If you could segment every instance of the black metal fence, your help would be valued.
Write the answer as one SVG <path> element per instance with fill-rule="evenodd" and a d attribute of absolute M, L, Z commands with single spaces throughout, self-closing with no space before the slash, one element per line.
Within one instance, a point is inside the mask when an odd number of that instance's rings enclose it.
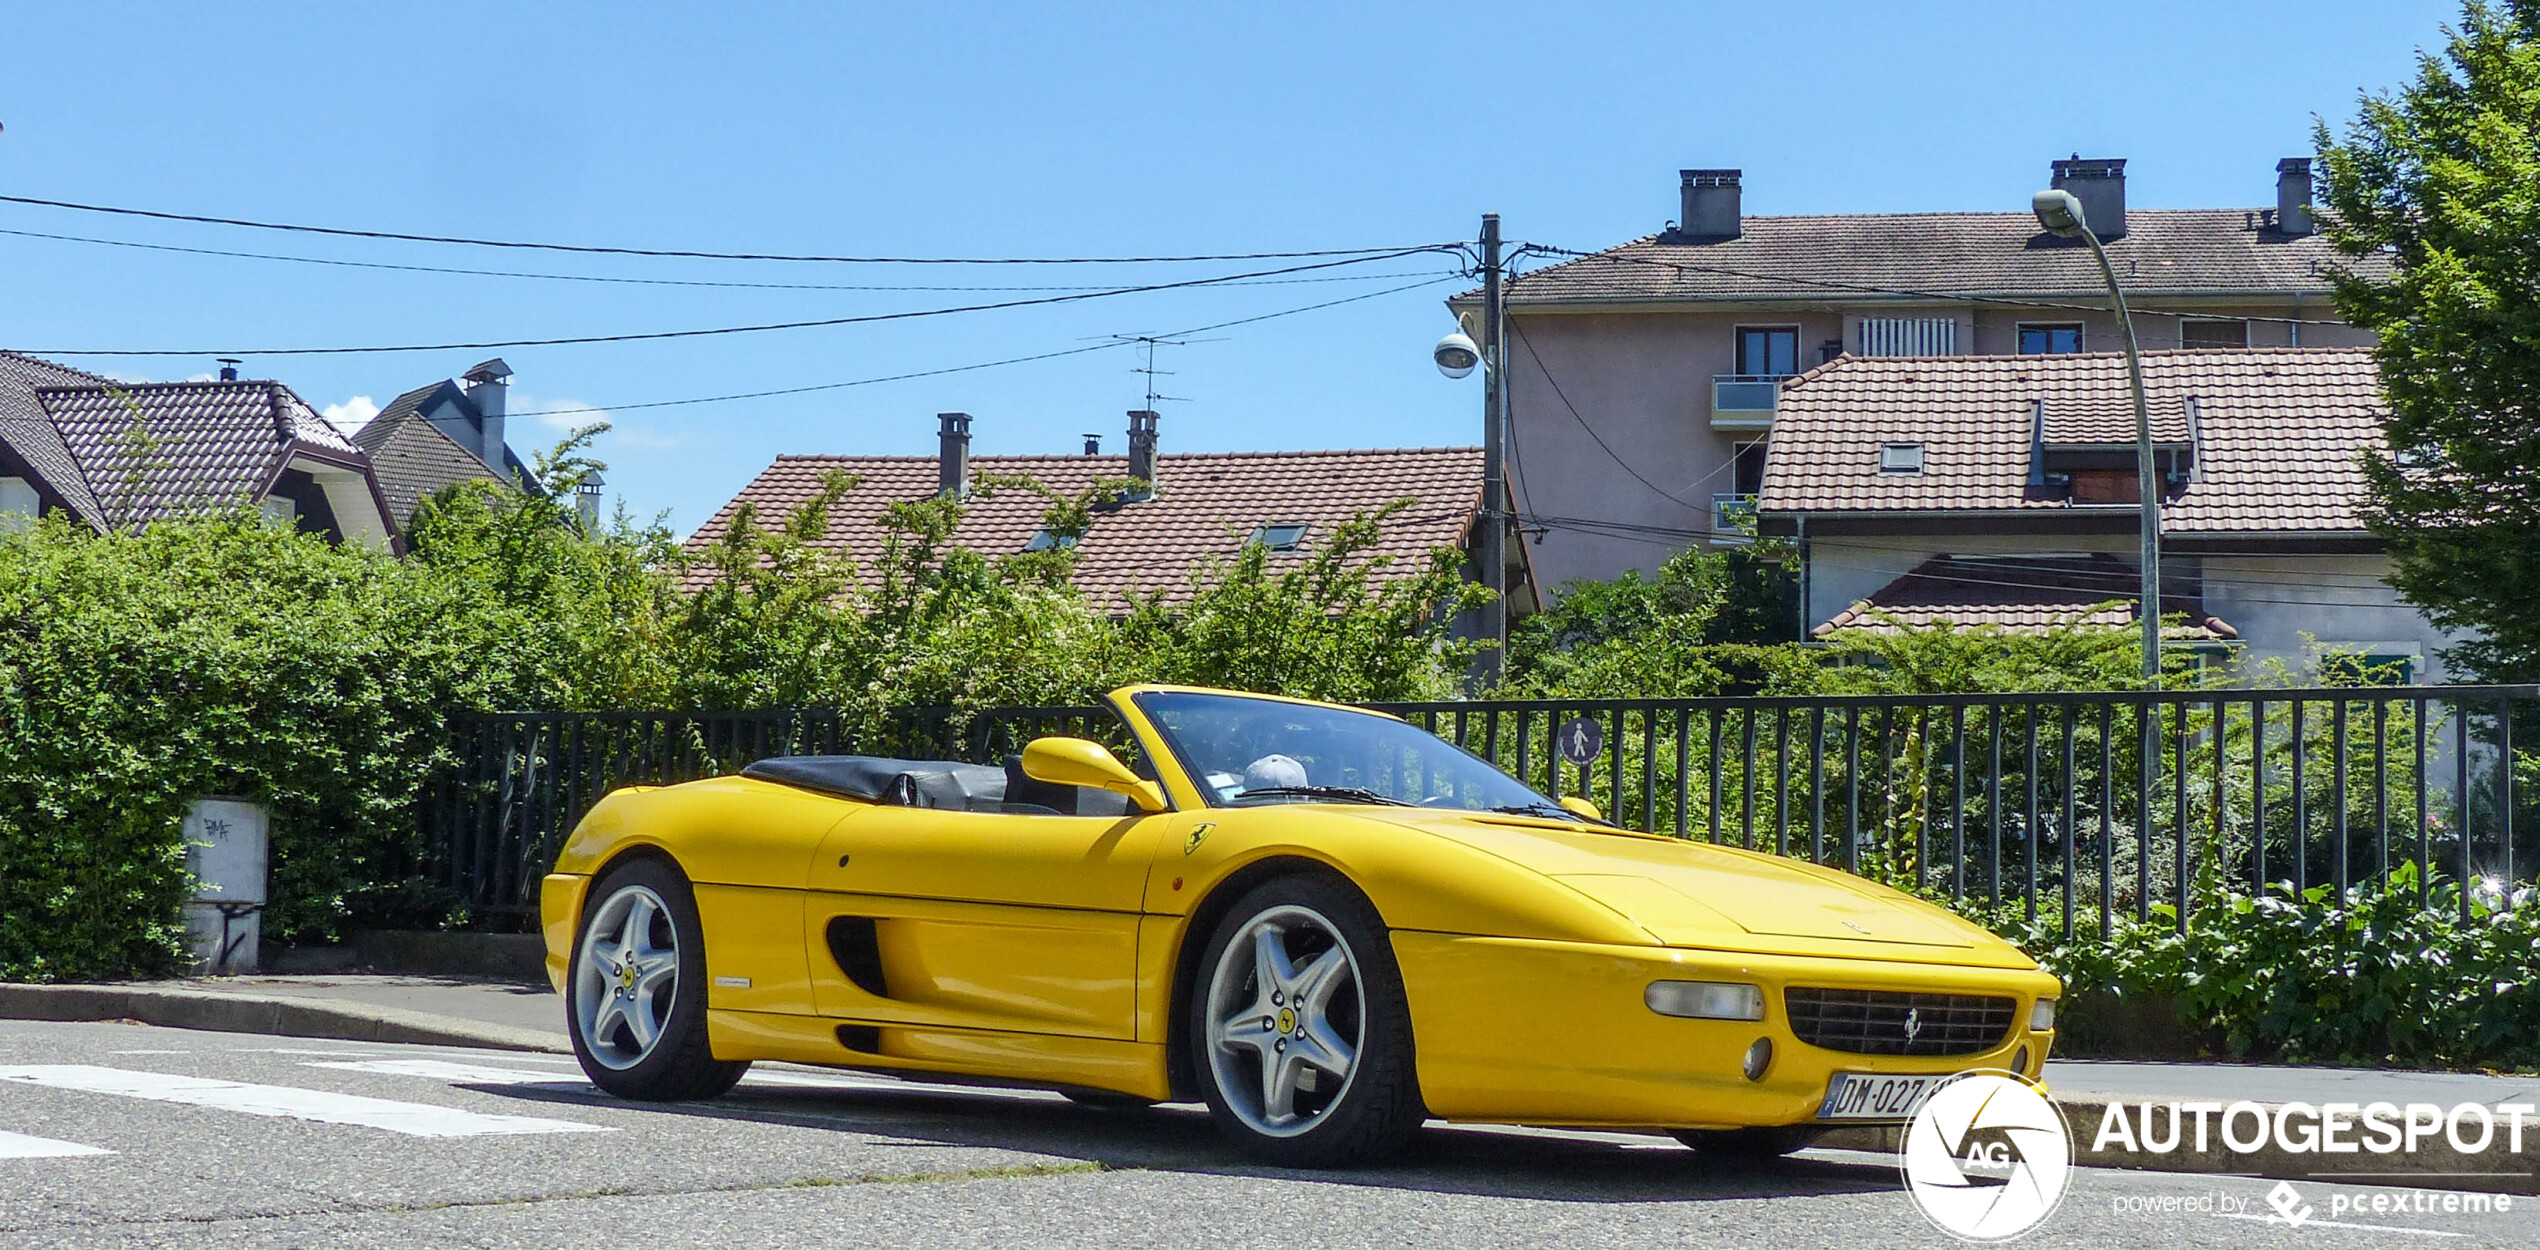
<path fill-rule="evenodd" d="M 2128 915 L 2188 926 L 2199 879 L 2249 891 L 2271 883 L 2342 889 L 2417 863 L 2421 892 L 2438 876 L 2500 889 L 2531 874 L 2540 819 L 2540 685 L 1660 700 L 1488 701 L 1380 704 L 1555 796 L 1583 795 L 1623 825 L 1798 857 L 2060 921 L 2066 934 Z M 471 718 L 462 727 L 462 765 L 438 788 L 427 825 L 442 882 L 488 916 L 534 910 L 536 883 L 578 817 L 609 787 L 718 775 L 764 755 L 843 751 L 991 761 L 1041 733 L 1077 733 L 1128 745 L 1106 709 L 1037 706 L 960 715 L 937 708 L 866 717 L 826 709 L 701 713 L 509 714 Z M 1601 748 L 1583 764 L 1564 761 L 1555 733 L 1591 721 Z"/>

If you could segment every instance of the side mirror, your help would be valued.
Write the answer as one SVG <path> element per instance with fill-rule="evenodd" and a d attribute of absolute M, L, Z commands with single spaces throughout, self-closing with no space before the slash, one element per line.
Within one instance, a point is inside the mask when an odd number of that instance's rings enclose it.
<path fill-rule="evenodd" d="M 1574 814 L 1591 821 L 1603 821 L 1601 809 L 1591 801 L 1583 797 L 1573 795 L 1564 797 L 1559 800 L 1560 806 Z"/>
<path fill-rule="evenodd" d="M 1125 795 L 1144 812 L 1164 811 L 1168 805 L 1159 786 L 1138 777 L 1104 745 L 1087 739 L 1068 737 L 1044 737 L 1029 742 L 1021 754 L 1021 769 L 1028 778 L 1051 784 L 1097 788 Z"/>

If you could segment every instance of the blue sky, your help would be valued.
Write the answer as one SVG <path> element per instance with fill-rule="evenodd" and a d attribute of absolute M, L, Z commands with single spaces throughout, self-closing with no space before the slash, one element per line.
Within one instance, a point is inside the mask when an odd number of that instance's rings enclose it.
<path fill-rule="evenodd" d="M 2308 151 L 2314 113 L 2342 125 L 2360 89 L 2393 85 L 2458 8 L 2437 2 L 2126 5 L 2124 22 L 2048 19 L 2038 4 L 1701 4 L 1114 6 L 936 3 L 893 11 L 866 5 L 12 5 L 0 104 L 0 194 L 419 233 L 667 248 L 941 256 L 1182 254 L 1414 244 L 1471 237 L 1482 210 L 1502 212 L 1509 237 L 1589 250 L 1649 232 L 1673 216 L 1679 167 L 1742 166 L 1749 213 L 2021 209 L 2056 155 L 2128 157 L 2131 204 L 2165 207 L 2268 205 L 2276 158 Z M 1309 275 L 1351 280 L 1234 286 L 893 323 L 654 343 L 511 349 L 516 407 L 609 407 L 612 492 L 685 532 L 781 452 L 931 453 L 938 410 L 970 411 L 979 452 L 1070 452 L 1092 430 L 1114 451 L 1145 386 L 1126 350 L 788 397 L 655 408 L 631 405 L 947 368 L 1281 311 L 1441 276 L 1452 265 L 1417 257 Z M 30 350 L 323 347 L 576 336 L 834 317 L 1030 297 L 1022 292 L 750 290 L 421 274 L 158 252 L 0 234 L 0 346 Z M 1159 355 L 1167 451 L 1464 444 L 1478 440 L 1478 382 L 1440 379 L 1426 349 L 1449 325 L 1442 284 L 1227 330 Z M 796 265 L 596 258 L 303 237 L 0 205 L 0 229 L 396 264 L 769 284 L 1127 285 L 1247 271 L 1247 265 L 1045 268 Z M 465 369 L 490 351 L 249 358 L 245 371 L 344 410 Z M 180 378 L 212 369 L 209 357 L 63 358 L 127 377 Z M 524 453 L 556 432 L 522 421 L 512 441 Z"/>

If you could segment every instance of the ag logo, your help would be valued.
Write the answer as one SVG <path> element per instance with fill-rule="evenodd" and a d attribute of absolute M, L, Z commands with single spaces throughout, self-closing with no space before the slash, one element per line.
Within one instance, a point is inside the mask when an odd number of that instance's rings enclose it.
<path fill-rule="evenodd" d="M 1186 837 L 1182 852 L 1187 856 L 1195 852 L 1214 827 L 1214 822 L 1203 822 L 1193 827 Z"/>
<path fill-rule="evenodd" d="M 1980 1071 L 1963 1074 L 1940 1085 L 1917 1110 L 1906 1131 L 1901 1168 L 1907 1188 L 1924 1216 L 1944 1232 L 1970 1241 L 1999 1241 L 2018 1236 L 2041 1224 L 2058 1206 L 2069 1183 L 2072 1154 L 2070 1130 L 2059 1109 L 2030 1081 L 2006 1072 Z"/>

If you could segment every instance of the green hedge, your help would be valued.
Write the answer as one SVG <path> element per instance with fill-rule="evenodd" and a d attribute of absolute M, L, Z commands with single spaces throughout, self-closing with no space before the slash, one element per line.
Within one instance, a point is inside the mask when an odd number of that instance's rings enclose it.
<path fill-rule="evenodd" d="M 2087 923 L 2068 941 L 2056 916 L 2028 922 L 2017 908 L 1966 910 L 2019 944 L 2066 981 L 2068 996 L 2096 991 L 2170 999 L 2185 1030 L 2208 1039 L 2218 1055 L 2298 1062 L 2342 1062 L 2441 1067 L 2540 1067 L 2540 901 L 2530 887 L 2472 886 L 2468 917 L 2463 918 L 2459 886 L 2438 880 L 2421 904 L 2417 868 L 2403 864 L 2385 884 L 2352 887 L 2343 895 L 2324 885 L 2295 894 L 2287 884 L 2257 896 L 2204 888 L 2191 903 L 2189 931 L 2178 932 L 2172 907 L 2155 905 L 2149 922 L 2121 916 L 2105 942 Z"/>

